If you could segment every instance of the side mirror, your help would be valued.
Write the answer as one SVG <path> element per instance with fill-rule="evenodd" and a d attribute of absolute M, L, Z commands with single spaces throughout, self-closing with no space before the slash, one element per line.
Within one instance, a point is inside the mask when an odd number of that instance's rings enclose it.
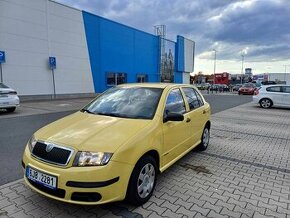
<path fill-rule="evenodd" d="M 183 121 L 184 119 L 184 118 L 183 114 L 177 113 L 170 113 L 170 112 L 164 117 L 163 121 L 164 123 L 168 121 Z"/>

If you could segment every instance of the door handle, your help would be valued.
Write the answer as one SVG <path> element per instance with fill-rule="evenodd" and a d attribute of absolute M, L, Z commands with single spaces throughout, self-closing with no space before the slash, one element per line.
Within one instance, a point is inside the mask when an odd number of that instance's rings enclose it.
<path fill-rule="evenodd" d="M 191 121 L 190 117 L 189 119 L 188 117 L 186 120 L 187 123 Z"/>

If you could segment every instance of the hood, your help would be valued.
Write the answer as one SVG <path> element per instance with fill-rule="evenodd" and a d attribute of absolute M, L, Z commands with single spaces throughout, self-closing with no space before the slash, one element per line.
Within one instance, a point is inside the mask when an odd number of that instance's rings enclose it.
<path fill-rule="evenodd" d="M 89 114 L 87 113 L 77 112 L 48 125 L 37 131 L 35 135 L 37 139 L 54 143 L 60 145 L 72 147 L 79 151 L 93 151 L 110 152 L 114 153 L 115 150 L 135 135 L 152 121 L 151 120 L 131 119 Z"/>

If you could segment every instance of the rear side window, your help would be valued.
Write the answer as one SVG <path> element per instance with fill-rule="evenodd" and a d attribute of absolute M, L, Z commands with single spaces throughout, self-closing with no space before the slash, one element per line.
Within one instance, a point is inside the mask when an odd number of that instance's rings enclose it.
<path fill-rule="evenodd" d="M 189 104 L 190 110 L 193 110 L 201 106 L 201 103 L 203 103 L 200 96 L 199 96 L 193 88 L 182 88 L 182 89 L 184 92 L 187 100 Z"/>
<path fill-rule="evenodd" d="M 179 113 L 184 114 L 186 110 L 185 108 L 185 104 L 180 90 L 178 89 L 173 89 L 175 90 L 171 90 L 169 94 L 166 102 L 165 111 L 166 114 L 170 112 L 177 113 Z"/>
<path fill-rule="evenodd" d="M 282 92 L 286 93 L 290 93 L 290 86 L 283 86 L 282 88 Z"/>
<path fill-rule="evenodd" d="M 199 93 L 198 92 L 194 90 L 196 94 L 199 101 L 200 106 L 203 106 L 204 104 L 203 100 Z"/>
<path fill-rule="evenodd" d="M 270 87 L 266 88 L 266 91 L 271 92 L 281 92 L 281 86 L 272 86 L 274 87 Z"/>

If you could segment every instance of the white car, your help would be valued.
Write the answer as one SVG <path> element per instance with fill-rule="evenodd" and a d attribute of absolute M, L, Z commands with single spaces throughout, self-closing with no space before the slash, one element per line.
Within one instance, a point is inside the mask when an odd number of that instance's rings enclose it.
<path fill-rule="evenodd" d="M 279 84 L 281 85 L 268 85 L 262 86 L 254 92 L 254 94 L 253 99 L 254 103 L 258 104 L 263 108 L 269 108 L 273 106 L 282 107 L 289 107 L 290 109 L 290 85 L 283 85 Z"/>
<path fill-rule="evenodd" d="M 5 109 L 9 112 L 14 112 L 17 106 L 19 106 L 19 97 L 17 96 L 17 92 L 9 87 L 2 83 L 0 83 L 0 109 Z"/>

